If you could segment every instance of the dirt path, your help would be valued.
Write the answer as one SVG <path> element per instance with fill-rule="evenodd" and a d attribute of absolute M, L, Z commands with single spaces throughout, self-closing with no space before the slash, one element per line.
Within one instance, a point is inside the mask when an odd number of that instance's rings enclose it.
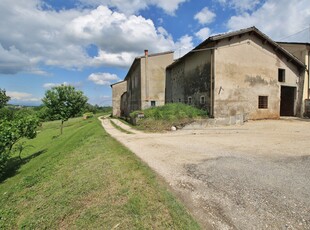
<path fill-rule="evenodd" d="M 219 127 L 213 127 L 203 130 L 182 130 L 160 134 L 149 134 L 138 131 L 134 134 L 126 134 L 117 130 L 111 125 L 109 120 L 105 119 L 101 122 L 107 132 L 127 147 L 164 178 L 206 229 L 310 229 L 310 121 L 286 120 L 248 122 L 241 126 Z M 122 128 L 129 129 L 126 125 L 122 123 Z"/>

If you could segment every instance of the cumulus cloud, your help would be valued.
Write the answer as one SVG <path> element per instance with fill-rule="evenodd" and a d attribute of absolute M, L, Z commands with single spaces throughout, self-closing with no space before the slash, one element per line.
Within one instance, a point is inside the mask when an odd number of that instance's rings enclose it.
<path fill-rule="evenodd" d="M 151 53 L 173 50 L 177 45 L 170 34 L 162 27 L 156 28 L 152 20 L 140 16 L 130 15 L 113 11 L 105 6 L 100 6 L 94 9 L 76 9 L 56 11 L 52 9 L 42 10 L 42 4 L 40 0 L 0 0 L 0 15 L 4 19 L 0 21 L 0 73 L 9 74 L 15 74 L 19 72 L 28 72 L 42 74 L 46 74 L 39 69 L 39 65 L 55 66 L 63 68 L 80 70 L 85 67 L 100 66 L 129 66 L 135 56 L 140 56 L 144 49 L 148 49 Z M 181 0 L 175 0 L 165 4 L 164 1 L 157 1 L 161 6 L 171 10 L 182 2 Z M 98 55 L 94 56 L 89 56 L 87 52 L 88 45 L 95 45 L 98 49 Z M 112 1 L 115 3 L 120 2 L 127 3 L 125 1 Z M 147 5 L 155 3 L 150 0 Z"/>
<path fill-rule="evenodd" d="M 236 30 L 242 28 L 253 26 L 256 26 L 273 39 L 277 40 L 295 33 L 309 26 L 310 17 L 309 2 L 308 0 L 284 0 L 280 1 L 274 0 L 267 0 L 260 8 L 255 11 L 251 13 L 243 13 L 243 14 L 231 17 L 227 25 L 230 30 Z M 307 37 L 305 33 L 290 37 L 290 41 L 309 42 L 309 33 Z"/>
<path fill-rule="evenodd" d="M 174 57 L 175 59 L 179 58 L 183 56 L 194 48 L 193 39 L 193 37 L 188 35 L 184 35 L 176 42 L 175 46 L 175 50 Z"/>
<path fill-rule="evenodd" d="M 96 7 L 100 5 L 107 5 L 110 7 L 117 8 L 119 11 L 128 15 L 136 13 L 141 10 L 148 8 L 148 6 L 156 6 L 159 8 L 163 9 L 166 13 L 170 14 L 174 14 L 174 12 L 178 9 L 179 5 L 186 1 L 187 0 L 134 0 L 79 0 L 82 4 Z"/>
<path fill-rule="evenodd" d="M 211 30 L 207 27 L 200 29 L 199 31 L 195 33 L 196 36 L 202 41 L 203 41 L 209 37 L 211 33 Z"/>
<path fill-rule="evenodd" d="M 209 10 L 208 7 L 204 7 L 203 9 L 194 16 L 194 19 L 198 20 L 199 23 L 205 25 L 203 24 L 208 24 L 214 21 L 214 20 L 216 16 L 216 14 Z"/>
<path fill-rule="evenodd" d="M 108 86 L 112 84 L 114 82 L 120 81 L 120 80 L 117 75 L 108 73 L 93 73 L 88 77 L 88 81 L 89 80 L 93 82 L 98 85 L 104 85 Z"/>
<path fill-rule="evenodd" d="M 43 88 L 48 89 L 58 86 L 62 85 L 66 85 L 66 86 L 70 85 L 75 87 L 79 87 L 81 86 L 81 82 L 73 83 L 64 82 L 62 83 L 47 83 L 43 84 Z"/>
<path fill-rule="evenodd" d="M 37 98 L 32 95 L 33 94 L 28 93 L 12 91 L 7 91 L 6 94 L 12 98 L 10 99 L 14 101 L 29 102 L 37 102 L 41 100 L 40 98 Z"/>
<path fill-rule="evenodd" d="M 217 0 L 218 2 L 224 6 L 230 7 L 236 10 L 241 12 L 254 10 L 260 2 L 260 0 Z"/>

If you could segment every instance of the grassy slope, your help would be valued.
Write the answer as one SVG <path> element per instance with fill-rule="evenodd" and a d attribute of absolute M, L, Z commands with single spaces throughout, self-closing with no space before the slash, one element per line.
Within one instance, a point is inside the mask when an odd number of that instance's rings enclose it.
<path fill-rule="evenodd" d="M 35 145 L 35 149 L 28 150 L 29 154 L 23 154 L 24 162 L 14 175 L 0 183 L 0 229 L 14 229 L 18 228 L 35 229 L 57 229 L 61 228 L 68 229 L 110 229 L 116 226 L 121 229 L 199 229 L 197 223 L 189 216 L 185 210 L 161 184 L 157 182 L 155 174 L 129 151 L 109 136 L 101 127 L 99 121 L 95 118 L 84 121 L 77 119 L 69 120 L 62 136 L 58 136 L 59 132 L 59 122 L 44 123 L 42 129 L 37 138 L 28 142 L 28 144 Z"/>

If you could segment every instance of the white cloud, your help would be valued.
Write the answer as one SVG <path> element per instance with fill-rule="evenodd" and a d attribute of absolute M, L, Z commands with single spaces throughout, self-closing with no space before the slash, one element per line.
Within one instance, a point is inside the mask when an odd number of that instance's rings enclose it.
<path fill-rule="evenodd" d="M 163 9 L 166 13 L 170 14 L 174 14 L 174 12 L 178 9 L 179 5 L 188 0 L 79 0 L 82 4 L 87 5 L 94 6 L 96 7 L 100 5 L 108 5 L 109 7 L 113 7 L 118 9 L 119 11 L 128 15 L 136 13 L 141 10 L 148 8 L 150 6 L 156 6 L 159 8 Z"/>
<path fill-rule="evenodd" d="M 228 23 L 228 28 L 231 30 L 236 30 L 242 28 L 253 26 L 256 26 L 273 39 L 278 40 L 282 38 L 290 35 L 302 30 L 309 26 L 310 18 L 310 6 L 308 0 L 284 0 L 280 1 L 276 0 L 267 0 L 261 7 L 252 13 L 246 13 L 236 16 L 231 17 Z M 310 42 L 309 39 L 310 34 L 305 31 L 304 33 L 298 34 L 289 38 L 289 40 L 293 41 L 306 42 Z"/>
<path fill-rule="evenodd" d="M 194 48 L 193 39 L 192 37 L 188 35 L 184 35 L 176 42 L 175 46 L 175 50 L 174 57 L 175 59 L 179 58 L 183 56 Z"/>
<path fill-rule="evenodd" d="M 62 83 L 47 83 L 43 84 L 43 87 L 47 89 L 51 89 L 50 88 L 62 85 L 66 85 L 66 86 L 70 85 L 75 87 L 79 87 L 81 86 L 81 82 L 73 83 L 64 82 Z"/>
<path fill-rule="evenodd" d="M 204 8 L 194 16 L 194 19 L 198 20 L 199 23 L 204 25 L 205 24 L 209 24 L 214 21 L 214 20 L 216 16 L 216 14 L 209 10 L 208 7 L 206 7 Z"/>
<path fill-rule="evenodd" d="M 176 45 L 171 35 L 162 27 L 156 28 L 152 20 L 146 19 L 141 16 L 129 15 L 113 11 L 103 5 L 93 10 L 87 9 L 76 9 L 56 11 L 51 9 L 43 11 L 40 0 L 0 0 L 0 13 L 2 20 L 0 20 L 0 73 L 9 74 L 15 74 L 19 72 L 28 72 L 40 74 L 47 74 L 40 70 L 40 65 L 55 66 L 62 68 L 81 70 L 85 67 L 100 66 L 124 66 L 128 67 L 132 62 L 135 56 L 141 55 L 144 49 L 148 49 L 152 53 L 173 50 Z M 184 0 L 175 0 L 165 4 L 164 1 L 157 1 L 161 6 L 172 10 Z M 88 55 L 86 49 L 90 44 L 95 45 L 98 49 L 98 56 L 92 57 Z M 113 1 L 116 5 L 116 2 L 126 4 L 126 1 Z M 155 4 L 155 1 L 149 1 L 145 4 Z"/>
<path fill-rule="evenodd" d="M 37 102 L 41 100 L 40 98 L 37 98 L 32 95 L 33 94 L 28 93 L 12 91 L 7 91 L 6 94 L 11 97 L 11 100 L 23 102 Z"/>
<path fill-rule="evenodd" d="M 108 73 L 92 73 L 88 78 L 88 80 L 93 81 L 95 84 L 100 85 L 104 85 L 108 86 L 112 84 L 112 82 L 115 82 L 120 81 L 120 80 L 117 75 Z"/>
<path fill-rule="evenodd" d="M 232 8 L 239 12 L 250 11 L 254 10 L 256 6 L 260 3 L 260 0 L 217 0 L 218 2 L 224 6 L 227 6 Z"/>
<path fill-rule="evenodd" d="M 199 31 L 195 33 L 196 36 L 202 41 L 203 41 L 209 37 L 211 33 L 211 30 L 207 27 L 200 29 Z"/>

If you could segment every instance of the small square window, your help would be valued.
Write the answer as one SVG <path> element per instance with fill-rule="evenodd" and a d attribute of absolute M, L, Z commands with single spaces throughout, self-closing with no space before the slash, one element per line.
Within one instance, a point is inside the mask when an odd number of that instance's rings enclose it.
<path fill-rule="evenodd" d="M 156 105 L 156 101 L 151 101 L 151 107 L 155 107 Z"/>
<path fill-rule="evenodd" d="M 188 97 L 188 104 L 192 104 L 192 97 Z"/>
<path fill-rule="evenodd" d="M 278 69 L 278 81 L 281 82 L 285 82 L 285 69 Z"/>
<path fill-rule="evenodd" d="M 267 109 L 268 107 L 268 96 L 259 96 L 258 99 L 258 108 L 261 109 Z"/>
<path fill-rule="evenodd" d="M 205 96 L 201 96 L 200 99 L 200 104 L 205 104 Z"/>

